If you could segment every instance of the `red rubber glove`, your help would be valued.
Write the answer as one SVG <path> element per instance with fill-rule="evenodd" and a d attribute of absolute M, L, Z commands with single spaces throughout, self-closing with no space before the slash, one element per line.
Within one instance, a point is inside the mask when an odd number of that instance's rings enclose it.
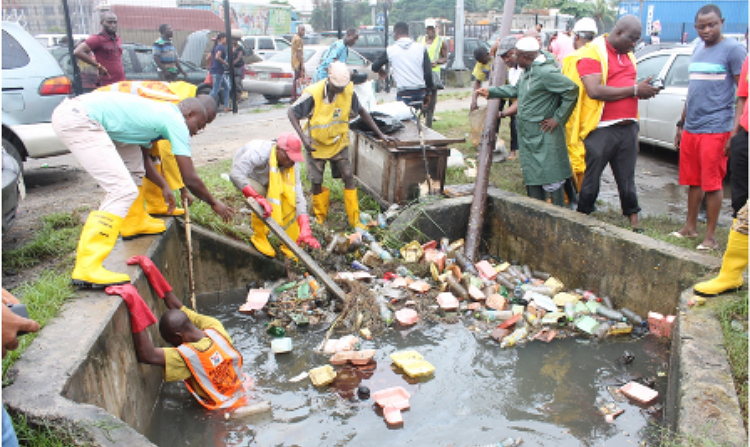
<path fill-rule="evenodd" d="M 139 264 L 145 273 L 150 284 L 159 298 L 163 299 L 166 293 L 173 290 L 170 284 L 165 279 L 158 268 L 155 265 L 150 258 L 142 255 L 136 255 L 127 260 L 127 265 L 132 265 Z"/>
<path fill-rule="evenodd" d="M 125 302 L 131 315 L 131 328 L 133 333 L 138 333 L 144 330 L 149 326 L 157 322 L 156 318 L 148 306 L 143 300 L 134 286 L 128 283 L 127 284 L 105 287 L 105 293 L 112 295 L 120 295 Z"/>
<path fill-rule="evenodd" d="M 246 198 L 253 198 L 257 203 L 263 207 L 264 211 L 263 217 L 268 218 L 272 213 L 273 209 L 271 205 L 266 198 L 257 193 L 252 187 L 248 185 L 241 190 Z"/>
<path fill-rule="evenodd" d="M 312 234 L 309 221 L 309 216 L 306 214 L 301 214 L 297 220 L 300 230 L 300 234 L 296 242 L 299 246 L 303 243 L 309 246 L 314 249 L 319 249 L 321 244 L 317 241 Z"/>

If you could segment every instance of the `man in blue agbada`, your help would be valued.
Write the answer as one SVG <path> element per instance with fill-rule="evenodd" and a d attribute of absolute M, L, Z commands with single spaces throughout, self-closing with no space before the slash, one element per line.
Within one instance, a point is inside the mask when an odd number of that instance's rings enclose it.
<path fill-rule="evenodd" d="M 578 86 L 560 72 L 553 55 L 541 51 L 538 39 L 527 37 L 519 40 L 516 45 L 518 67 L 524 70 L 516 85 L 484 88 L 477 90 L 477 94 L 490 98 L 518 98 L 517 128 L 520 140 L 519 153 L 528 196 L 545 201 L 550 195 L 554 205 L 565 206 L 564 183 L 572 174 L 564 132 L 565 125 L 575 106 L 578 93 Z"/>

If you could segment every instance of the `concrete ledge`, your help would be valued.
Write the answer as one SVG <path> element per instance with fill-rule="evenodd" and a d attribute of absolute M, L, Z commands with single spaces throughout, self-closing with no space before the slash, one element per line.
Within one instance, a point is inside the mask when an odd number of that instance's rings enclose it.
<path fill-rule="evenodd" d="M 58 316 L 50 322 L 9 372 L 13 384 L 3 389 L 3 401 L 10 411 L 23 413 L 33 423 L 46 422 L 68 428 L 93 444 L 101 446 L 148 446 L 153 445 L 141 434 L 147 430 L 162 381 L 161 370 L 157 367 L 139 364 L 135 356 L 127 307 L 119 297 L 106 295 L 103 291 L 81 291 L 75 299 L 65 304 Z M 259 254 L 245 245 L 194 227 L 193 238 L 197 294 L 243 287 L 250 281 L 278 277 L 285 273 L 284 265 Z M 183 229 L 172 219 L 167 219 L 167 230 L 163 235 L 145 237 L 126 242 L 120 241 L 104 263 L 108 269 L 128 273 L 139 292 L 158 318 L 166 309 L 152 291 L 139 266 L 127 266 L 125 261 L 135 254 L 146 254 L 158 265 L 178 296 L 188 305 L 187 260 Z M 156 324 L 148 329 L 155 344 L 163 345 Z"/>
<path fill-rule="evenodd" d="M 693 296 L 691 287 L 680 296 L 680 315 L 672 340 L 671 365 L 669 389 L 671 400 L 666 407 L 669 418 L 673 423 L 673 428 L 680 433 L 702 439 L 710 439 L 718 445 L 735 446 L 748 446 L 748 440 L 727 356 L 722 330 L 715 312 L 719 298 L 711 300 L 704 306 L 690 308 L 687 304 L 688 299 Z"/>

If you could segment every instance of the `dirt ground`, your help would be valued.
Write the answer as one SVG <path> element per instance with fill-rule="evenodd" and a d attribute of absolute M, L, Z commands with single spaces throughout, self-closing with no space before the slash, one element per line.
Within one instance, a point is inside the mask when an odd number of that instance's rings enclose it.
<path fill-rule="evenodd" d="M 74 157 L 69 155 L 27 161 L 24 166 L 25 172 L 26 196 L 20 206 L 16 223 L 3 238 L 3 249 L 16 247 L 33 235 L 39 217 L 52 212 L 71 212 L 75 210 L 85 211 L 97 208 L 103 194 L 97 184 L 80 166 Z M 192 141 L 194 164 L 199 167 L 229 158 L 246 142 L 253 139 L 272 139 L 284 132 L 293 131 L 286 116 L 288 103 L 269 105 L 260 98 L 251 97 L 243 103 L 238 114 L 220 114 L 217 119 Z M 686 211 L 686 189 L 677 184 L 677 169 L 678 157 L 676 153 L 645 146 L 641 152 L 638 163 L 636 180 L 643 214 L 667 214 L 683 219 Z M 600 199 L 619 210 L 616 185 L 610 171 L 606 170 L 603 177 Z M 468 109 L 470 98 L 462 99 L 450 99 L 438 102 L 438 117 L 440 111 Z M 395 93 L 382 93 L 378 95 L 378 102 L 395 101 Z M 727 216 L 731 215 L 727 185 L 722 215 Z M 731 221 L 725 217 L 720 224 L 730 225 Z"/>

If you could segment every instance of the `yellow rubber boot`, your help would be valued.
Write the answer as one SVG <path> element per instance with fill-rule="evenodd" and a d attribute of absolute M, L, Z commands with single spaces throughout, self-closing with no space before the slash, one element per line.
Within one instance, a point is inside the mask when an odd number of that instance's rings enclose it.
<path fill-rule="evenodd" d="M 300 233 L 299 226 L 296 222 L 293 222 L 286 230 L 287 235 L 296 243 Z M 297 256 L 284 244 L 282 244 L 281 249 L 282 253 L 289 259 L 298 262 Z"/>
<path fill-rule="evenodd" d="M 715 296 L 728 291 L 735 291 L 740 289 L 743 284 L 743 278 L 742 273 L 748 265 L 748 235 L 731 230 L 721 269 L 719 275 L 714 279 L 696 284 L 693 289 L 695 293 L 702 296 Z"/>
<path fill-rule="evenodd" d="M 348 218 L 350 225 L 354 228 L 360 227 L 364 227 L 359 220 L 360 213 L 359 209 L 357 189 L 348 190 L 344 188 L 344 195 L 345 207 Z"/>
<path fill-rule="evenodd" d="M 161 187 L 144 177 L 142 187 L 146 202 L 146 212 L 151 215 L 179 216 L 184 214 L 184 209 L 177 207 L 170 215 L 168 212 L 168 206 L 164 198 Z M 162 164 L 155 164 L 156 169 L 163 176 Z"/>
<path fill-rule="evenodd" d="M 106 270 L 102 265 L 103 261 L 113 249 L 123 222 L 123 218 L 104 211 L 95 211 L 90 214 L 83 228 L 78 244 L 76 261 L 72 276 L 72 281 L 75 286 L 88 288 L 95 287 L 102 287 L 130 282 L 130 277 L 126 274 L 116 273 Z"/>
<path fill-rule="evenodd" d="M 313 202 L 313 209 L 315 217 L 317 222 L 322 225 L 325 221 L 327 217 L 329 207 L 330 197 L 330 189 L 323 187 L 322 193 L 312 196 Z"/>
<path fill-rule="evenodd" d="M 123 239 L 131 239 L 139 236 L 160 234 L 166 231 L 166 224 L 159 219 L 152 218 L 146 211 L 144 207 L 144 198 L 143 187 L 138 187 L 139 194 L 129 210 L 122 224 L 121 232 Z"/>
<path fill-rule="evenodd" d="M 251 224 L 253 231 L 253 235 L 251 238 L 251 242 L 259 252 L 269 257 L 275 257 L 276 253 L 269 241 L 267 237 L 270 230 L 261 219 L 254 214 L 251 215 Z"/>

